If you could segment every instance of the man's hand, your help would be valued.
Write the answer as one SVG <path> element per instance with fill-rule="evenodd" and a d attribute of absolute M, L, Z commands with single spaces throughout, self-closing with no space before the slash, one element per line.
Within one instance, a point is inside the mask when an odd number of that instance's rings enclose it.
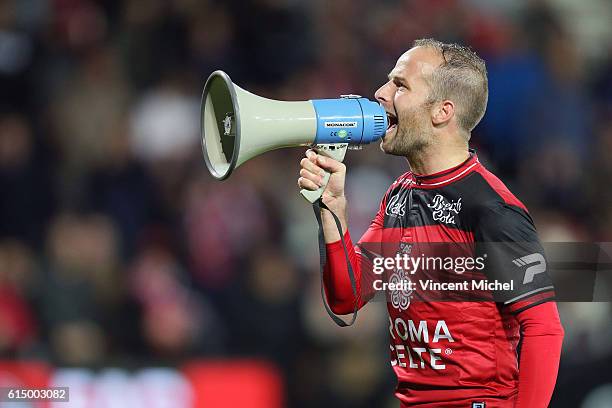
<path fill-rule="evenodd" d="M 306 153 L 306 157 L 301 160 L 300 178 L 298 180 L 298 186 L 303 189 L 314 191 L 322 186 L 324 171 L 328 171 L 330 175 L 329 181 L 322 195 L 322 200 L 325 205 L 339 217 L 342 225 L 343 233 L 346 231 L 346 199 L 344 193 L 346 166 L 342 163 L 329 157 L 318 154 L 313 150 L 309 149 Z M 335 223 L 331 215 L 328 211 L 322 211 L 324 231 L 326 242 L 333 242 L 340 239 Z"/>
<path fill-rule="evenodd" d="M 345 206 L 344 193 L 344 187 L 346 170 L 346 166 L 342 163 L 328 157 L 318 154 L 314 150 L 310 149 L 306 153 L 306 157 L 301 160 L 300 178 L 298 180 L 298 187 L 313 191 L 321 187 L 323 182 L 324 170 L 328 171 L 330 175 L 329 181 L 322 195 L 323 202 L 334 212 L 342 200 L 341 206 Z"/>

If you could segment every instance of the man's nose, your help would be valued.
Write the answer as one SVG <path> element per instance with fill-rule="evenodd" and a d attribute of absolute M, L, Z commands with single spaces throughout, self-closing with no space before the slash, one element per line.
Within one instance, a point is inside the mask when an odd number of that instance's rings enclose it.
<path fill-rule="evenodd" d="M 389 103 L 391 99 L 390 97 L 389 88 L 389 83 L 387 82 L 379 88 L 378 89 L 374 94 L 375 98 L 378 102 L 382 104 Z"/>

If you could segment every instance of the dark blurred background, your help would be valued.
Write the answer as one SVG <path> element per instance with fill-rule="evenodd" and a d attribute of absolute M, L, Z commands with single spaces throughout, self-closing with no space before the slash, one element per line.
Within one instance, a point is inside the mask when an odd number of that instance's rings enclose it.
<path fill-rule="evenodd" d="M 272 363 L 282 378 L 285 407 L 392 407 L 394 379 L 389 362 L 384 303 L 372 303 L 362 313 L 355 328 L 339 329 L 327 318 L 320 299 L 316 227 L 311 208 L 299 197 L 296 184 L 302 149 L 287 149 L 263 155 L 239 168 L 228 182 L 216 183 L 208 174 L 201 155 L 199 136 L 199 100 L 204 81 L 213 70 L 224 69 L 239 86 L 270 99 L 301 100 L 355 93 L 372 98 L 399 56 L 416 38 L 429 37 L 471 45 L 488 62 L 490 95 L 486 117 L 473 133 L 472 142 L 482 160 L 529 206 L 543 241 L 612 241 L 612 3 L 607 0 L 422 0 L 418 1 L 168 0 L 2 0 L 0 10 L 0 357 L 15 361 L 42 360 L 59 367 L 116 367 L 173 366 L 196 358 L 213 359 L 258 358 Z M 612 312 L 611 303 L 564 303 L 559 305 L 566 336 L 553 407 L 612 407 Z M 356 238 L 365 230 L 391 180 L 407 170 L 405 161 L 382 154 L 376 145 L 351 153 L 347 157 L 351 232 Z"/>

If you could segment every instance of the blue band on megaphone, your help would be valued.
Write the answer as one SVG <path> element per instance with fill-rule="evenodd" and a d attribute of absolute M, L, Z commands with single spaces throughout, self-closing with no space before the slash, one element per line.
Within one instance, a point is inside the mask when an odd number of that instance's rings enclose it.
<path fill-rule="evenodd" d="M 337 99 L 317 99 L 311 101 L 314 107 L 317 118 L 317 130 L 315 144 L 345 143 L 357 145 L 370 143 L 379 139 L 384 135 L 387 127 L 387 118 L 386 113 L 380 105 L 365 98 L 339 98 Z"/>

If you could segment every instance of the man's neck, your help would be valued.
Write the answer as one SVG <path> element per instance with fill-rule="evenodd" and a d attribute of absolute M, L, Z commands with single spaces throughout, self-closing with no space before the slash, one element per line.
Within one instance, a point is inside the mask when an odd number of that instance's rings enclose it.
<path fill-rule="evenodd" d="M 454 146 L 444 149 L 441 146 L 431 145 L 426 147 L 419 153 L 406 157 L 413 173 L 420 175 L 428 175 L 440 172 L 457 166 L 464 162 L 469 158 L 470 154 L 467 146 Z"/>

